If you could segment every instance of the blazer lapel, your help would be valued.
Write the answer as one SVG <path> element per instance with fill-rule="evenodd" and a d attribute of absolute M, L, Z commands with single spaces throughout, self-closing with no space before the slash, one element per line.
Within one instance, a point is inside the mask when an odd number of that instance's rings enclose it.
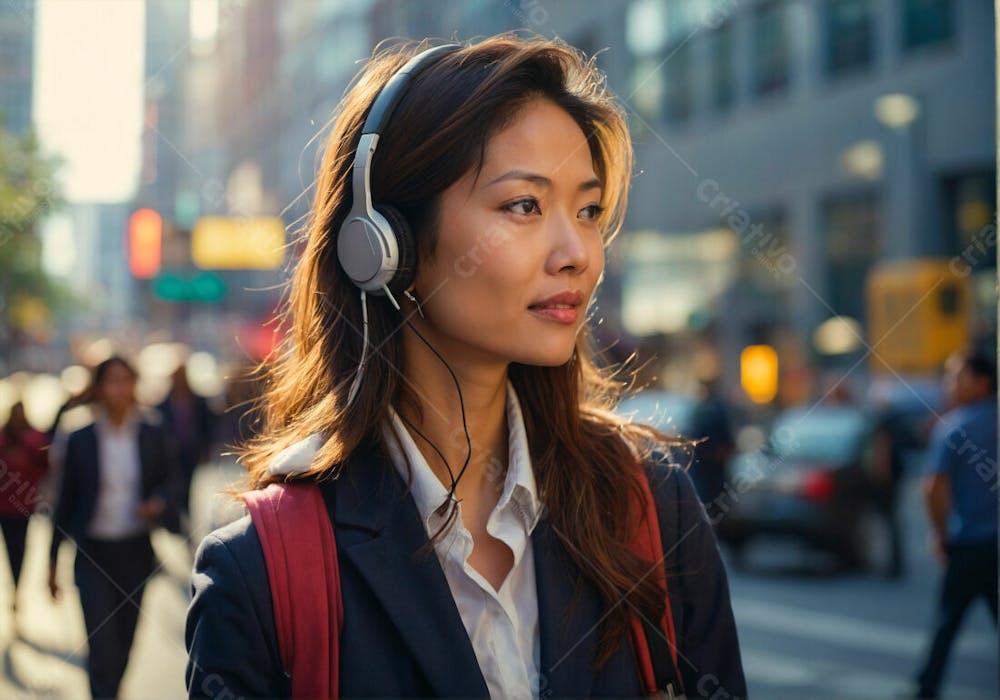
<path fill-rule="evenodd" d="M 86 536 L 86 532 L 96 507 L 101 475 L 100 452 L 96 425 L 92 424 L 81 430 L 78 472 L 74 475 L 66 476 L 62 478 L 76 478 L 76 484 L 80 491 L 80 517 L 76 530 L 72 532 L 73 536 L 79 539 Z"/>
<path fill-rule="evenodd" d="M 594 680 L 594 672 L 591 665 L 596 651 L 598 630 L 597 624 L 601 616 L 601 607 L 598 593 L 592 586 L 582 585 L 574 606 L 572 606 L 579 571 L 566 552 L 546 516 L 538 522 L 532 536 L 538 601 L 540 646 L 540 694 L 544 697 L 589 697 Z"/>
<path fill-rule="evenodd" d="M 155 460 L 156 458 L 152 451 L 153 450 L 151 428 L 144 423 L 140 421 L 137 428 L 137 435 L 141 478 L 142 498 L 148 498 L 152 490 L 152 485 L 156 478 L 154 471 Z"/>
<path fill-rule="evenodd" d="M 464 626 L 442 569 L 434 552 L 418 553 L 427 541 L 426 532 L 415 505 L 395 467 L 372 445 L 368 445 L 347 462 L 336 479 L 324 483 L 323 490 L 334 526 L 339 553 L 354 565 L 396 625 L 401 636 L 429 680 L 436 696 L 487 697 L 489 693 Z"/>

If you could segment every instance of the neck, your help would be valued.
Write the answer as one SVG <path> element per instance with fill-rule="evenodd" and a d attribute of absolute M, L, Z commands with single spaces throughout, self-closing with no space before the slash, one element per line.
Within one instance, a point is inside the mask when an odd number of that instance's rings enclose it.
<path fill-rule="evenodd" d="M 431 336 L 421 327 L 421 332 L 445 358 L 458 379 L 472 449 L 468 464 L 455 492 L 459 499 L 480 494 L 483 490 L 498 489 L 506 469 L 508 432 L 506 417 L 507 365 L 502 363 L 478 363 L 453 359 L 467 354 L 449 350 L 446 343 Z M 462 409 L 454 380 L 443 363 L 423 342 L 407 329 L 404 333 L 407 383 L 419 402 L 422 416 L 405 403 L 396 408 L 429 466 L 447 490 L 451 488 L 451 477 L 442 459 L 427 441 L 413 430 L 412 425 L 440 450 L 451 469 L 452 475 L 457 478 L 469 453 L 463 425 Z M 494 478 L 499 470 L 500 479 Z"/>
<path fill-rule="evenodd" d="M 125 422 L 129 413 L 128 409 L 114 409 L 114 410 L 106 408 L 105 413 L 106 419 L 110 425 L 116 428 L 120 428 Z"/>

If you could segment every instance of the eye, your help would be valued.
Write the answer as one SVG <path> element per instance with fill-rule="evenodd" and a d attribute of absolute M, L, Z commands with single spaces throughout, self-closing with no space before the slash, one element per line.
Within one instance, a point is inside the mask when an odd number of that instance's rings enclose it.
<path fill-rule="evenodd" d="M 541 213 L 538 200 L 534 198 L 525 198 L 510 203 L 503 206 L 504 209 L 513 213 L 527 216 L 533 213 Z"/>
<path fill-rule="evenodd" d="M 591 204 L 580 211 L 584 214 L 584 218 L 588 220 L 597 220 L 605 208 L 597 204 Z"/>

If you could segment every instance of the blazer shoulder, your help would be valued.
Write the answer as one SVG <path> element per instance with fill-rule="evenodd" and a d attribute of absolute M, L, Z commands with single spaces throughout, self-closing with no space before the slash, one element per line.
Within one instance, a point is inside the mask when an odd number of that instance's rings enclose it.
<path fill-rule="evenodd" d="M 96 423 L 90 423 L 69 433 L 66 439 L 64 454 L 64 460 L 66 464 L 74 464 L 82 460 L 88 462 L 97 458 L 98 441 Z"/>
<path fill-rule="evenodd" d="M 646 466 L 657 514 L 662 539 L 667 552 L 668 569 L 690 575 L 701 571 L 707 562 L 719 557 L 718 545 L 711 522 L 687 471 L 679 465 L 661 460 L 656 460 Z"/>
<path fill-rule="evenodd" d="M 192 588 L 193 597 L 188 611 L 185 634 L 189 657 L 186 679 L 190 697 L 211 697 L 216 694 L 220 685 L 236 695 L 247 697 L 288 696 L 288 682 L 281 665 L 266 566 L 259 538 L 250 516 L 246 516 L 217 529 L 205 537 L 196 554 Z"/>
<path fill-rule="evenodd" d="M 83 440 L 90 439 L 96 436 L 96 423 L 91 422 L 70 432 L 67 438 L 67 444 L 71 443 L 75 444 Z"/>
<path fill-rule="evenodd" d="M 690 476 L 684 468 L 677 464 L 668 462 L 665 457 L 658 456 L 645 466 L 659 515 L 665 515 L 664 511 L 680 515 L 682 521 L 688 521 L 692 518 L 705 518 L 705 512 Z"/>
<path fill-rule="evenodd" d="M 204 557 L 212 559 L 217 565 L 236 566 L 240 571 L 250 574 L 265 573 L 264 582 L 266 582 L 266 566 L 259 536 L 251 517 L 247 514 L 225 525 L 219 527 L 206 535 L 198 549 L 197 562 Z M 225 550 L 225 556 L 222 556 L 221 550 Z M 260 580 L 252 577 L 251 581 Z"/>
<path fill-rule="evenodd" d="M 745 698 L 747 693 L 735 621 L 733 616 L 727 575 L 712 525 L 686 470 L 677 465 L 658 460 L 647 466 L 657 512 L 667 569 L 670 603 L 684 656 L 680 666 L 689 698 L 696 687 L 701 692 L 703 680 L 711 678 L 710 688 L 714 698 L 717 689 L 725 689 L 724 697 Z"/>

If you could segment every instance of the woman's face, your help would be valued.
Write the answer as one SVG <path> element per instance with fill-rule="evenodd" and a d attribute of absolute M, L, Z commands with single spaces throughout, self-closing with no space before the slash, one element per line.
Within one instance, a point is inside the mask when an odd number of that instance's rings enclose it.
<path fill-rule="evenodd" d="M 97 398 L 106 410 L 113 412 L 122 412 L 128 409 L 134 403 L 135 379 L 130 370 L 117 362 L 108 366 L 100 382 L 97 386 Z"/>
<path fill-rule="evenodd" d="M 541 98 L 528 103 L 507 128 L 494 136 L 487 144 L 483 166 L 478 175 L 472 170 L 441 194 L 438 237 L 434 258 L 420 263 L 414 287 L 437 342 L 470 359 L 548 366 L 562 365 L 571 357 L 578 332 L 585 321 L 586 309 L 603 270 L 603 241 L 597 221 L 602 192 L 584 133 L 568 113 L 550 101 Z"/>

